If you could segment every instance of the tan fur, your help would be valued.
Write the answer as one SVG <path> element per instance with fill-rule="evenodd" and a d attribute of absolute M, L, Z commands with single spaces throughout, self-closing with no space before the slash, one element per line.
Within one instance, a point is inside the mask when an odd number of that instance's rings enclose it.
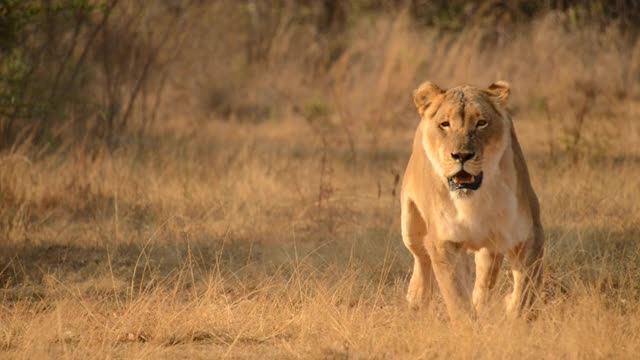
<path fill-rule="evenodd" d="M 514 289 L 508 300 L 507 311 L 514 316 L 530 310 L 540 286 L 542 276 L 543 234 L 538 201 L 531 185 L 528 170 L 510 117 L 505 108 L 510 92 L 509 83 L 499 81 L 484 89 L 468 86 L 457 87 L 446 91 L 429 82 L 422 84 L 414 93 L 414 101 L 421 119 L 415 135 L 412 154 L 403 178 L 401 201 L 401 221 L 403 241 L 414 257 L 414 268 L 408 291 L 407 298 L 412 307 L 419 307 L 429 303 L 437 281 L 451 318 L 472 315 L 486 304 L 489 289 L 494 286 L 504 255 L 509 257 L 514 277 Z M 446 180 L 462 169 L 475 176 L 482 173 L 483 181 L 477 190 L 466 189 L 451 191 Z M 462 152 L 475 155 L 469 160 L 462 162 L 451 155 Z M 473 276 L 473 261 L 466 253 L 470 251 L 475 253 L 475 286 Z"/>

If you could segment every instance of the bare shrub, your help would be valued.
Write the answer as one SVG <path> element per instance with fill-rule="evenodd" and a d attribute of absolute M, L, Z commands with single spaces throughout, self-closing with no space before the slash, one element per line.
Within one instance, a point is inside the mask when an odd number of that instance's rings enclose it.
<path fill-rule="evenodd" d="M 15 59 L 2 63 L 7 67 L 4 72 L 15 79 L 2 87 L 11 101 L 0 104 L 2 111 L 0 133 L 2 140 L 0 147 L 9 147 L 18 139 L 17 135 L 26 129 L 34 133 L 33 141 L 46 144 L 59 143 L 63 137 L 65 141 L 78 142 L 88 137 L 91 141 L 98 139 L 110 144 L 117 140 L 115 134 L 122 134 L 127 131 L 145 132 L 156 117 L 166 81 L 167 67 L 175 58 L 185 32 L 184 9 L 173 9 L 157 5 L 112 0 L 102 3 L 87 1 L 69 1 L 53 4 L 49 1 L 34 0 L 9 6 L 7 11 L 19 20 L 21 25 L 15 28 L 16 44 L 9 50 Z M 138 126 L 131 125 L 134 111 L 139 111 Z M 153 26 L 159 22 L 164 22 L 169 26 L 159 31 Z"/>

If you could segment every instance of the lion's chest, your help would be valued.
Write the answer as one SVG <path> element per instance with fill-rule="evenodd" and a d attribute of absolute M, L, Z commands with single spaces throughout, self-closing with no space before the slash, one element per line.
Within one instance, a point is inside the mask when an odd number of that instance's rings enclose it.
<path fill-rule="evenodd" d="M 451 206 L 441 209 L 438 221 L 434 224 L 439 239 L 462 243 L 464 247 L 475 250 L 485 247 L 495 251 L 504 253 L 518 243 L 526 239 L 532 228 L 531 220 L 527 213 L 520 208 L 516 197 L 512 190 L 504 183 L 496 183 L 491 187 L 473 194 L 467 198 L 455 197 L 451 199 Z"/>

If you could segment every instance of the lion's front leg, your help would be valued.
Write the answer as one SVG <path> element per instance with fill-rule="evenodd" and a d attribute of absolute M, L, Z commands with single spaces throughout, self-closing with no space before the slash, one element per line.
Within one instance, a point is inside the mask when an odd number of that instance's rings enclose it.
<path fill-rule="evenodd" d="M 434 273 L 446 305 L 450 318 L 456 320 L 473 317 L 474 313 L 471 301 L 472 288 L 473 284 L 472 277 L 472 258 L 460 244 L 450 241 L 430 241 L 428 248 L 430 257 L 431 256 Z"/>
<path fill-rule="evenodd" d="M 414 204 L 410 201 L 406 201 L 402 207 L 401 219 L 402 223 L 402 236 L 404 244 L 414 257 L 414 264 L 413 271 L 409 285 L 407 294 L 407 298 L 409 305 L 412 309 L 418 309 L 429 304 L 433 294 L 435 282 L 430 258 L 425 247 L 426 226 L 424 221 Z"/>
<path fill-rule="evenodd" d="M 541 295 L 541 290 L 543 271 L 543 265 L 542 261 L 543 253 L 543 235 L 541 226 L 534 229 L 534 234 L 530 240 L 517 246 L 509 255 L 514 279 L 514 286 L 513 291 L 507 303 L 507 313 L 512 317 L 523 315 L 527 317 L 532 317 L 536 315 L 531 311 L 535 303 Z"/>
<path fill-rule="evenodd" d="M 502 254 L 489 251 L 487 248 L 483 248 L 475 253 L 476 276 L 472 299 L 473 304 L 478 312 L 485 306 L 488 299 L 489 290 L 493 288 L 496 282 L 504 256 Z"/>
<path fill-rule="evenodd" d="M 416 310 L 428 306 L 433 295 L 435 281 L 430 258 L 424 247 L 424 237 L 420 236 L 403 236 L 404 243 L 414 256 L 414 264 L 413 271 L 407 293 L 407 298 L 410 308 Z"/>

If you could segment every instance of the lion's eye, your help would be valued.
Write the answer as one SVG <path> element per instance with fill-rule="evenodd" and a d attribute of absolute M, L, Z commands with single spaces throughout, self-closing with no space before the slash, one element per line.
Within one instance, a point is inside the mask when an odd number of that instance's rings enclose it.
<path fill-rule="evenodd" d="M 448 128 L 450 125 L 449 121 L 445 121 L 441 123 L 438 125 L 442 128 Z"/>
<path fill-rule="evenodd" d="M 487 126 L 488 124 L 488 122 L 484 120 L 480 120 L 479 122 L 478 120 L 477 127 L 479 128 L 483 128 Z"/>

